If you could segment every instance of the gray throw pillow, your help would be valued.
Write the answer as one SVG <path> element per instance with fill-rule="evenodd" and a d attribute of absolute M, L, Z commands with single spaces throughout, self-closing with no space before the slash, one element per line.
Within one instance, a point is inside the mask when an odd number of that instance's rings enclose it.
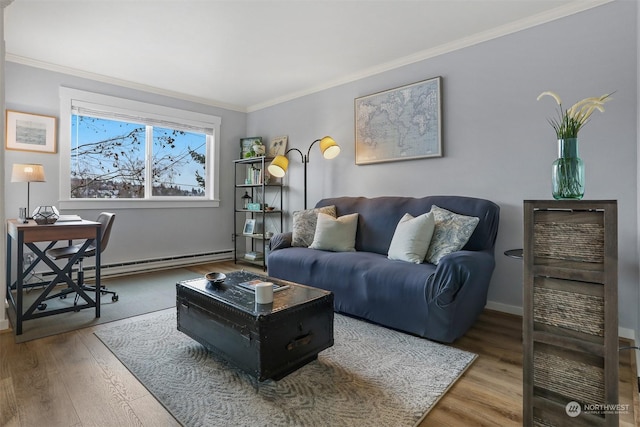
<path fill-rule="evenodd" d="M 435 228 L 426 257 L 427 262 L 437 265 L 441 258 L 448 254 L 461 250 L 468 241 L 479 222 L 479 218 L 457 214 L 437 206 L 433 205 L 431 211 L 433 213 L 435 222 Z"/>
<path fill-rule="evenodd" d="M 292 246 L 305 247 L 309 247 L 313 241 L 316 227 L 318 213 L 324 213 L 335 218 L 336 216 L 336 207 L 332 205 L 319 208 L 297 211 L 293 213 Z"/>

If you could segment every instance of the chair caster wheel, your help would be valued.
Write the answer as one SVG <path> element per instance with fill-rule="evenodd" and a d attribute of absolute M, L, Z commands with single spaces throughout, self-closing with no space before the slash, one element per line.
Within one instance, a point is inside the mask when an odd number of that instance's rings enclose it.
<path fill-rule="evenodd" d="M 45 310 L 47 308 L 47 304 L 43 303 L 42 303 L 38 305 L 37 309 L 41 311 Z"/>
<path fill-rule="evenodd" d="M 117 302 L 119 299 L 118 295 L 113 295 L 112 297 L 112 301 L 115 302 Z"/>
<path fill-rule="evenodd" d="M 66 299 L 67 295 L 65 294 L 62 295 L 58 298 L 62 299 Z"/>

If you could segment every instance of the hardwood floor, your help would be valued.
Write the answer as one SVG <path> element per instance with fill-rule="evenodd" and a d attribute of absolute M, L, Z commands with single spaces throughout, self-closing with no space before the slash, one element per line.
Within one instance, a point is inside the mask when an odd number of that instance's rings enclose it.
<path fill-rule="evenodd" d="M 92 333 L 102 326 L 96 326 L 16 345 L 12 331 L 0 333 L 0 426 L 29 427 L 43 425 L 54 427 L 83 426 L 179 426 L 173 418 Z M 472 329 L 453 346 L 480 355 L 463 376 L 436 405 L 420 425 L 425 426 L 517 426 L 522 424 L 522 372 L 521 317 L 486 310 Z M 622 350 L 620 358 L 620 404 L 630 404 L 631 412 L 620 416 L 620 426 L 640 425 L 635 418 L 639 413 L 635 359 L 632 351 Z M 239 268 L 232 261 L 194 267 L 190 269 L 200 273 L 212 271 L 230 272 Z M 135 321 L 143 316 L 117 321 L 121 323 Z"/>

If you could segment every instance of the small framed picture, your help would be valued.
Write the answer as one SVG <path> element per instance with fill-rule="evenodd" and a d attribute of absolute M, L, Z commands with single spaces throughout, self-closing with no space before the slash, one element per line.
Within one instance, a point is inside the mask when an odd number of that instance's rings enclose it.
<path fill-rule="evenodd" d="M 6 110 L 6 149 L 11 150 L 15 150 L 48 153 L 56 153 L 56 117 L 33 114 L 9 110 Z"/>
<path fill-rule="evenodd" d="M 278 155 L 285 155 L 288 140 L 288 136 L 280 136 L 272 139 L 269 146 L 268 157 L 274 157 Z"/>
<path fill-rule="evenodd" d="M 249 158 L 254 156 L 253 147 L 256 143 L 262 144 L 262 137 L 250 137 L 246 138 L 240 138 L 240 159 Z"/>
<path fill-rule="evenodd" d="M 254 234 L 256 221 L 255 219 L 246 219 L 245 222 L 243 230 L 243 234 L 246 235 L 252 235 Z"/>

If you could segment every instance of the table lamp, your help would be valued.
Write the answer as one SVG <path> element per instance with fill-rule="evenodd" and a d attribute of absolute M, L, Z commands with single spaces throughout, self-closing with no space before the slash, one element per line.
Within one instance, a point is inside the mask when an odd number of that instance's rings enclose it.
<path fill-rule="evenodd" d="M 31 219 L 31 213 L 29 208 L 30 196 L 30 182 L 45 182 L 45 177 L 43 165 L 39 164 L 13 164 L 11 179 L 11 182 L 27 182 L 27 219 Z"/>

